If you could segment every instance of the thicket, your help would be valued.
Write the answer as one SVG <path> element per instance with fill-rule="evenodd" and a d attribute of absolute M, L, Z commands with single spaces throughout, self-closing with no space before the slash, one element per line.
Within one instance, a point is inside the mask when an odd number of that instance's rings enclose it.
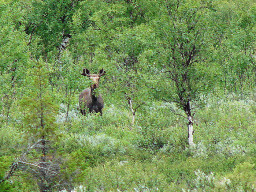
<path fill-rule="evenodd" d="M 256 98 L 255 92 L 256 74 L 256 37 L 256 3 L 252 0 L 239 1 L 213 0 L 65 0 L 58 1 L 51 0 L 0 0 L 0 86 L 0 191 L 188 191 L 255 191 L 256 187 Z M 104 67 L 106 74 L 101 78 L 98 90 L 103 96 L 105 104 L 102 117 L 98 114 L 81 115 L 78 104 L 78 97 L 80 92 L 91 85 L 90 80 L 81 75 L 84 67 L 95 73 Z"/>

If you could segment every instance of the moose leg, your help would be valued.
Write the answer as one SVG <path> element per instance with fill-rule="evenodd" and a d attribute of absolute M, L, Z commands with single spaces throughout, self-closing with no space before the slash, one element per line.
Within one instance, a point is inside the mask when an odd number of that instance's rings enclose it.
<path fill-rule="evenodd" d="M 86 114 L 85 110 L 84 109 L 80 109 L 81 114 L 85 116 Z"/>

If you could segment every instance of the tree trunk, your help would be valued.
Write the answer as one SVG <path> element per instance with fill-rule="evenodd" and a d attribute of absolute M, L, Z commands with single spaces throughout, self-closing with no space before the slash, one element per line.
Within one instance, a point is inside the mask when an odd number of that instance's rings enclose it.
<path fill-rule="evenodd" d="M 188 142 L 189 146 L 190 146 L 194 145 L 193 138 L 193 132 L 194 134 L 193 125 L 193 119 L 191 109 L 190 101 L 189 101 L 184 105 L 184 109 L 187 115 L 188 121 Z"/>
<path fill-rule="evenodd" d="M 131 98 L 128 98 L 128 102 L 130 107 L 130 109 L 132 113 L 132 125 L 136 124 L 135 123 L 135 113 L 136 113 L 134 109 L 133 108 L 132 102 Z"/>
<path fill-rule="evenodd" d="M 194 144 L 193 139 L 193 135 L 194 131 L 193 128 L 193 119 L 191 115 L 189 116 L 188 117 L 188 142 L 189 146 L 195 145 Z"/>

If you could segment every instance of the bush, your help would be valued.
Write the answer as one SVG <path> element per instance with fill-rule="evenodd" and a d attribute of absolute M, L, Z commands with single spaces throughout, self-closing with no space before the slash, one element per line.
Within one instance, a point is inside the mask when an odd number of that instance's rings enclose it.
<path fill-rule="evenodd" d="M 249 162 L 243 162 L 243 163 L 236 165 L 236 166 L 232 173 L 227 175 L 227 178 L 231 180 L 231 185 L 230 183 L 231 188 L 238 190 L 241 189 L 244 191 L 255 191 L 256 189 L 256 165 Z"/>

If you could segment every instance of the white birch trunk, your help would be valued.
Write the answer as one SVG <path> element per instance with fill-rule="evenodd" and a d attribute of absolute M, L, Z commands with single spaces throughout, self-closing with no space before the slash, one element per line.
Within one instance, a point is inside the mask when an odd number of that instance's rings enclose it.
<path fill-rule="evenodd" d="M 193 121 L 192 116 L 189 115 L 188 118 L 188 140 L 189 146 L 193 146 L 194 145 L 193 138 L 193 132 L 194 134 L 193 125 Z"/>
<path fill-rule="evenodd" d="M 132 125 L 134 125 L 135 121 L 135 110 L 133 109 L 132 100 L 130 99 L 128 100 L 130 108 L 130 109 L 132 113 Z"/>

